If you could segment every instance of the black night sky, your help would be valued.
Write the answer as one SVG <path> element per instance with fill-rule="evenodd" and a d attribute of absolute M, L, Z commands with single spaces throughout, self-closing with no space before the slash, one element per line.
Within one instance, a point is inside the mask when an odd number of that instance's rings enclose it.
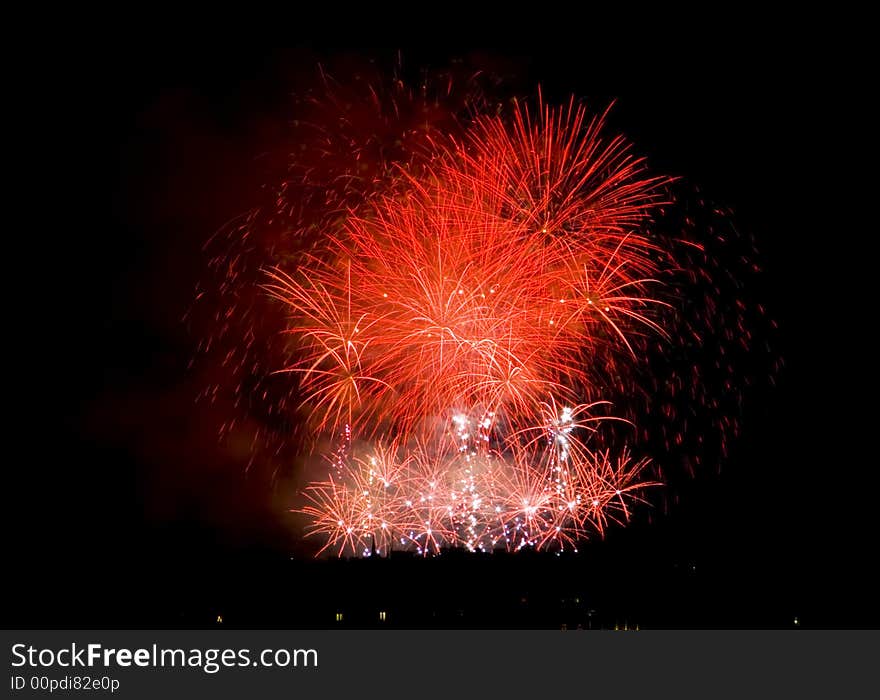
<path fill-rule="evenodd" d="M 364 624 L 374 624 L 370 606 L 380 597 L 399 622 L 413 626 L 555 626 L 582 623 L 583 611 L 557 609 L 576 598 L 588 601 L 599 626 L 621 623 L 668 627 L 877 627 L 873 312 L 862 310 L 874 290 L 868 271 L 876 215 L 864 216 L 868 192 L 858 168 L 868 145 L 864 86 L 854 86 L 854 64 L 818 45 L 720 44 L 621 60 L 600 47 L 348 49 L 315 46 L 260 53 L 252 50 L 189 52 L 153 49 L 69 54 L 46 69 L 39 102 L 34 101 L 33 138 L 39 162 L 28 177 L 38 196 L 29 211 L 26 322 L 15 335 L 37 367 L 13 379 L 24 384 L 23 429 L 12 434 L 6 469 L 14 484 L 3 493 L 8 514 L 3 624 L 28 626 L 207 626 L 222 612 L 230 625 L 330 627 L 332 610 L 365 608 Z M 677 502 L 583 550 L 581 558 L 554 562 L 528 555 L 494 561 L 312 563 L 299 555 L 298 536 L 285 511 L 285 478 L 273 481 L 259 469 L 244 474 L 244 461 L 217 444 L 215 418 L 192 402 L 199 378 L 187 369 L 194 342 L 180 322 L 204 260 L 201 245 L 222 224 L 251 205 L 260 190 L 261 156 L 283 142 L 291 94 L 313 77 L 317 62 L 339 69 L 373 60 L 391 64 L 401 49 L 405 69 L 445 66 L 454 59 L 503 74 L 512 89 L 532 93 L 539 82 L 550 100 L 572 94 L 606 103 L 616 97 L 612 122 L 646 154 L 653 169 L 682 176 L 733 211 L 738 228 L 755 236 L 764 268 L 758 293 L 780 326 L 773 342 L 784 361 L 775 389 L 753 392 L 746 404 L 742 437 L 721 469 L 707 469 L 676 488 Z"/>

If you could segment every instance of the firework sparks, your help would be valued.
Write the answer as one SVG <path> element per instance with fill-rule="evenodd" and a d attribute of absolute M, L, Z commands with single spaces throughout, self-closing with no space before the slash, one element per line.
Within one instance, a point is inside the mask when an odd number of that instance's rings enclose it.
<path fill-rule="evenodd" d="M 380 463 L 402 459 L 400 480 L 378 477 L 376 457 L 352 459 L 341 478 L 308 487 L 312 504 L 303 509 L 339 554 L 367 551 L 366 542 L 397 543 L 427 554 L 455 545 L 470 549 L 572 546 L 591 529 L 602 533 L 609 520 L 629 517 L 626 498 L 649 484 L 633 481 L 645 464 L 594 452 L 587 441 L 605 417 L 590 414 L 604 388 L 604 377 L 645 331 L 664 333 L 653 309 L 663 303 L 651 294 L 657 271 L 656 246 L 641 230 L 665 180 L 649 176 L 621 139 L 605 139 L 602 117 L 588 119 L 586 109 L 573 103 L 558 109 L 540 104 L 536 115 L 517 105 L 509 119 L 496 116 L 476 119 L 462 141 L 438 150 L 422 178 L 403 173 L 388 193 L 380 193 L 325 238 L 324 249 L 307 257 L 293 275 L 279 266 L 268 269 L 266 288 L 289 312 L 288 330 L 296 345 L 296 362 L 281 370 L 300 374 L 300 389 L 316 430 L 338 435 L 342 428 L 376 444 L 393 439 L 396 449 L 382 452 Z M 438 437 L 436 420 L 448 422 Z M 593 403 L 559 404 L 589 398 Z"/>
<path fill-rule="evenodd" d="M 687 266 L 707 249 L 697 241 L 681 256 L 681 241 L 652 231 L 653 216 L 667 203 L 671 179 L 651 174 L 623 137 L 607 135 L 605 113 L 593 114 L 573 100 L 562 106 L 516 102 L 505 110 L 482 110 L 471 101 L 466 119 L 445 119 L 437 101 L 398 91 L 390 97 L 370 91 L 375 130 L 321 134 L 324 157 L 307 176 L 286 178 L 271 216 L 256 214 L 233 228 L 258 256 L 234 248 L 213 258 L 225 271 L 220 296 L 227 299 L 247 281 L 274 302 L 260 321 L 256 305 L 233 304 L 215 318 L 221 329 L 205 346 L 231 336 L 234 324 L 242 326 L 243 347 L 234 344 L 223 359 L 235 367 L 236 401 L 264 402 L 275 417 L 301 412 L 309 446 L 329 446 L 327 477 L 307 485 L 300 511 L 310 519 L 309 532 L 324 537 L 323 551 L 359 556 L 404 548 L 428 555 L 453 546 L 481 552 L 499 548 L 575 549 L 578 542 L 628 521 L 647 488 L 658 484 L 637 447 L 659 437 L 645 430 L 635 406 L 639 397 L 657 395 L 657 413 L 674 422 L 675 402 L 666 398 L 696 391 L 701 379 L 669 373 L 661 387 L 648 362 L 690 335 L 699 343 L 701 328 L 678 319 L 689 278 L 716 285 L 707 264 Z M 683 443 L 683 428 L 670 439 L 665 426 L 660 429 L 668 451 Z M 286 392 L 272 392 L 271 377 L 290 377 Z M 416 122 L 429 113 L 428 127 L 406 128 L 407 114 Z M 263 337 L 272 337 L 275 350 L 255 350 Z M 328 184 L 320 203 L 311 178 Z M 394 156 L 381 155 L 384 138 L 395 144 Z M 395 128 L 403 128 L 406 143 L 390 138 Z M 283 331 L 267 334 L 263 323 Z"/>

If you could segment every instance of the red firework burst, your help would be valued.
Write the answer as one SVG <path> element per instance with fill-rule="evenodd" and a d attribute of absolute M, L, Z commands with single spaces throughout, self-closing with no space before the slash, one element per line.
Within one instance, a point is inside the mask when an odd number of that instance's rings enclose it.
<path fill-rule="evenodd" d="M 218 328 L 205 343 L 228 349 L 221 364 L 232 368 L 235 401 L 267 406 L 253 444 L 272 443 L 276 455 L 290 442 L 330 451 L 328 475 L 304 488 L 306 504 L 296 509 L 310 519 L 309 531 L 326 539 L 322 550 L 360 556 L 401 547 L 430 555 L 458 545 L 473 550 L 540 548 L 570 549 L 614 523 L 626 523 L 645 489 L 659 482 L 647 475 L 648 458 L 633 456 L 635 445 L 662 442 L 668 454 L 685 442 L 686 427 L 675 411 L 683 396 L 717 409 L 719 399 L 705 390 L 697 365 L 687 381 L 679 368 L 657 372 L 656 358 L 701 338 L 715 324 L 722 354 L 735 337 L 729 328 L 743 325 L 740 307 L 723 318 L 711 293 L 704 309 L 682 316 L 683 300 L 700 284 L 718 285 L 706 246 L 695 234 L 666 237 L 653 231 L 653 215 L 666 205 L 671 178 L 651 174 L 623 137 L 607 135 L 606 113 L 593 114 L 573 100 L 561 106 L 515 102 L 506 109 L 484 109 L 482 100 L 457 100 L 459 120 L 439 96 L 407 92 L 399 84 L 388 94 L 369 88 L 364 110 L 341 119 L 339 130 L 317 126 L 324 111 L 350 112 L 352 104 L 333 97 L 313 102 L 319 157 L 292 165 L 271 210 L 253 212 L 213 260 L 222 277 Z M 305 433 L 290 440 L 289 416 L 304 416 Z M 644 427 L 645 398 L 658 420 L 656 435 Z M 733 416 L 720 416 L 720 440 L 737 427 Z M 259 287 L 262 299 L 241 293 Z M 630 428 L 625 442 L 615 424 Z M 289 380 L 280 391 L 271 385 L 282 378 Z M 736 395 L 728 377 L 723 389 Z"/>
<path fill-rule="evenodd" d="M 664 332 L 654 310 L 663 303 L 651 293 L 658 267 L 658 247 L 642 230 L 666 180 L 649 176 L 621 138 L 605 139 L 602 116 L 589 119 L 584 107 L 571 103 L 565 108 L 515 106 L 510 116 L 477 117 L 460 141 L 439 147 L 418 177 L 403 169 L 390 185 L 345 219 L 294 271 L 276 266 L 267 271 L 267 291 L 287 307 L 295 361 L 280 371 L 295 373 L 315 431 L 336 435 L 345 427 L 360 439 L 396 444 L 409 473 L 391 496 L 364 486 L 364 460 L 356 458 L 341 482 L 332 480 L 310 488 L 313 504 L 303 510 L 343 553 L 363 549 L 363 537 L 384 542 L 387 533 L 425 553 L 460 544 L 473 548 L 571 545 L 591 527 L 601 532 L 609 517 L 603 511 L 614 502 L 628 516 L 623 498 L 635 490 L 629 477 L 645 466 L 622 458 L 613 469 L 607 452 L 599 456 L 583 441 L 599 420 L 580 401 L 600 398 L 623 353 L 635 354 L 635 339 L 647 331 Z"/>

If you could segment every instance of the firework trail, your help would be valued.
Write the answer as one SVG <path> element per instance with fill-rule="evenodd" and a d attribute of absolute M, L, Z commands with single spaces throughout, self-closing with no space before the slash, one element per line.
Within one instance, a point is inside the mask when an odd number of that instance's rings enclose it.
<path fill-rule="evenodd" d="M 689 397 L 707 405 L 698 368 L 685 380 L 681 361 L 657 365 L 685 343 L 702 342 L 708 313 L 680 313 L 700 284 L 721 292 L 699 229 L 667 237 L 655 231 L 655 217 L 670 205 L 672 179 L 651 174 L 624 138 L 607 133 L 606 113 L 593 113 L 573 99 L 562 106 L 516 101 L 502 109 L 484 100 L 458 97 L 449 82 L 444 93 L 408 92 L 399 84 L 386 94 L 367 86 L 366 114 L 356 114 L 330 90 L 312 104 L 317 125 L 305 143 L 318 144 L 318 159 L 301 154 L 275 193 L 274 207 L 253 212 L 222 235 L 225 246 L 212 259 L 221 283 L 215 286 L 216 328 L 203 345 L 221 347 L 236 406 L 244 402 L 251 418 L 262 409 L 266 418 L 254 432 L 253 444 L 272 445 L 277 456 L 292 442 L 326 454 L 326 474 L 303 490 L 310 532 L 323 538 L 323 551 L 360 556 L 400 548 L 433 555 L 450 546 L 482 551 L 529 548 L 564 550 L 629 519 L 633 508 L 658 481 L 644 446 L 691 454 L 677 409 Z M 736 339 L 747 349 L 750 338 L 726 329 L 742 324 L 742 309 L 720 310 L 715 300 L 713 323 L 723 316 L 722 357 Z M 732 359 L 715 363 L 717 390 L 734 396 Z M 736 426 L 730 412 L 721 412 L 720 444 Z M 344 114 L 342 121 L 320 117 L 327 110 Z M 643 418 L 656 412 L 659 416 L 647 431 Z"/>

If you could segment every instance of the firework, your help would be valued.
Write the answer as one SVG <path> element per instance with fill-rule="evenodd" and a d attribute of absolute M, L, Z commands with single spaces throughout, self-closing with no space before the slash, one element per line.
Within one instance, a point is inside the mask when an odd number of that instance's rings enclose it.
<path fill-rule="evenodd" d="M 323 551 L 363 557 L 400 548 L 433 555 L 454 546 L 471 550 L 570 549 L 613 524 L 625 524 L 649 487 L 659 484 L 645 447 L 662 442 L 666 455 L 684 444 L 688 425 L 678 416 L 683 396 L 717 409 L 718 394 L 737 395 L 728 378 L 713 396 L 703 393 L 699 365 L 657 365 L 687 343 L 700 342 L 720 316 L 716 295 L 690 315 L 681 313 L 700 288 L 719 285 L 701 230 L 667 237 L 656 232 L 653 219 L 670 201 L 671 178 L 653 175 L 623 137 L 608 134 L 605 113 L 593 113 L 573 100 L 561 106 L 515 102 L 503 109 L 478 100 L 461 101 L 457 110 L 398 87 L 390 96 L 370 89 L 366 114 L 346 116 L 340 131 L 318 129 L 321 157 L 307 168 L 299 160 L 277 191 L 275 206 L 233 226 L 232 246 L 213 258 L 222 275 L 219 328 L 205 344 L 231 339 L 222 364 L 234 367 L 235 400 L 268 407 L 252 443 L 301 444 L 326 453 L 326 476 L 306 485 L 299 511 L 309 517 L 309 533 L 323 537 Z M 741 312 L 721 319 L 721 355 L 735 339 L 730 326 L 743 327 Z M 736 423 L 729 411 L 718 418 L 721 445 Z M 261 289 L 260 301 L 241 302 L 242 288 Z M 332 95 L 315 108 L 346 111 Z M 654 433 L 644 428 L 645 413 L 656 414 Z M 292 440 L 291 423 L 300 423 L 305 431 Z"/>
<path fill-rule="evenodd" d="M 509 116 L 476 117 L 459 142 L 449 138 L 418 177 L 405 170 L 326 235 L 321 245 L 292 271 L 277 265 L 266 271 L 265 289 L 286 308 L 294 361 L 279 371 L 295 374 L 315 432 L 335 435 L 345 430 L 370 443 L 395 445 L 367 457 L 351 457 L 333 478 L 307 488 L 311 504 L 302 510 L 339 553 L 357 554 L 397 544 L 427 554 L 455 545 L 471 549 L 573 546 L 591 530 L 602 532 L 610 519 L 630 515 L 625 499 L 648 483 L 632 483 L 646 463 L 595 451 L 590 440 L 606 417 L 591 414 L 618 367 L 634 359 L 637 337 L 664 332 L 657 309 L 665 303 L 652 294 L 662 256 L 643 228 L 666 180 L 650 176 L 622 139 L 604 137 L 602 116 L 589 118 L 584 107 L 571 103 L 564 108 L 515 106 Z M 396 479 L 374 478 L 375 465 L 397 459 Z"/>

